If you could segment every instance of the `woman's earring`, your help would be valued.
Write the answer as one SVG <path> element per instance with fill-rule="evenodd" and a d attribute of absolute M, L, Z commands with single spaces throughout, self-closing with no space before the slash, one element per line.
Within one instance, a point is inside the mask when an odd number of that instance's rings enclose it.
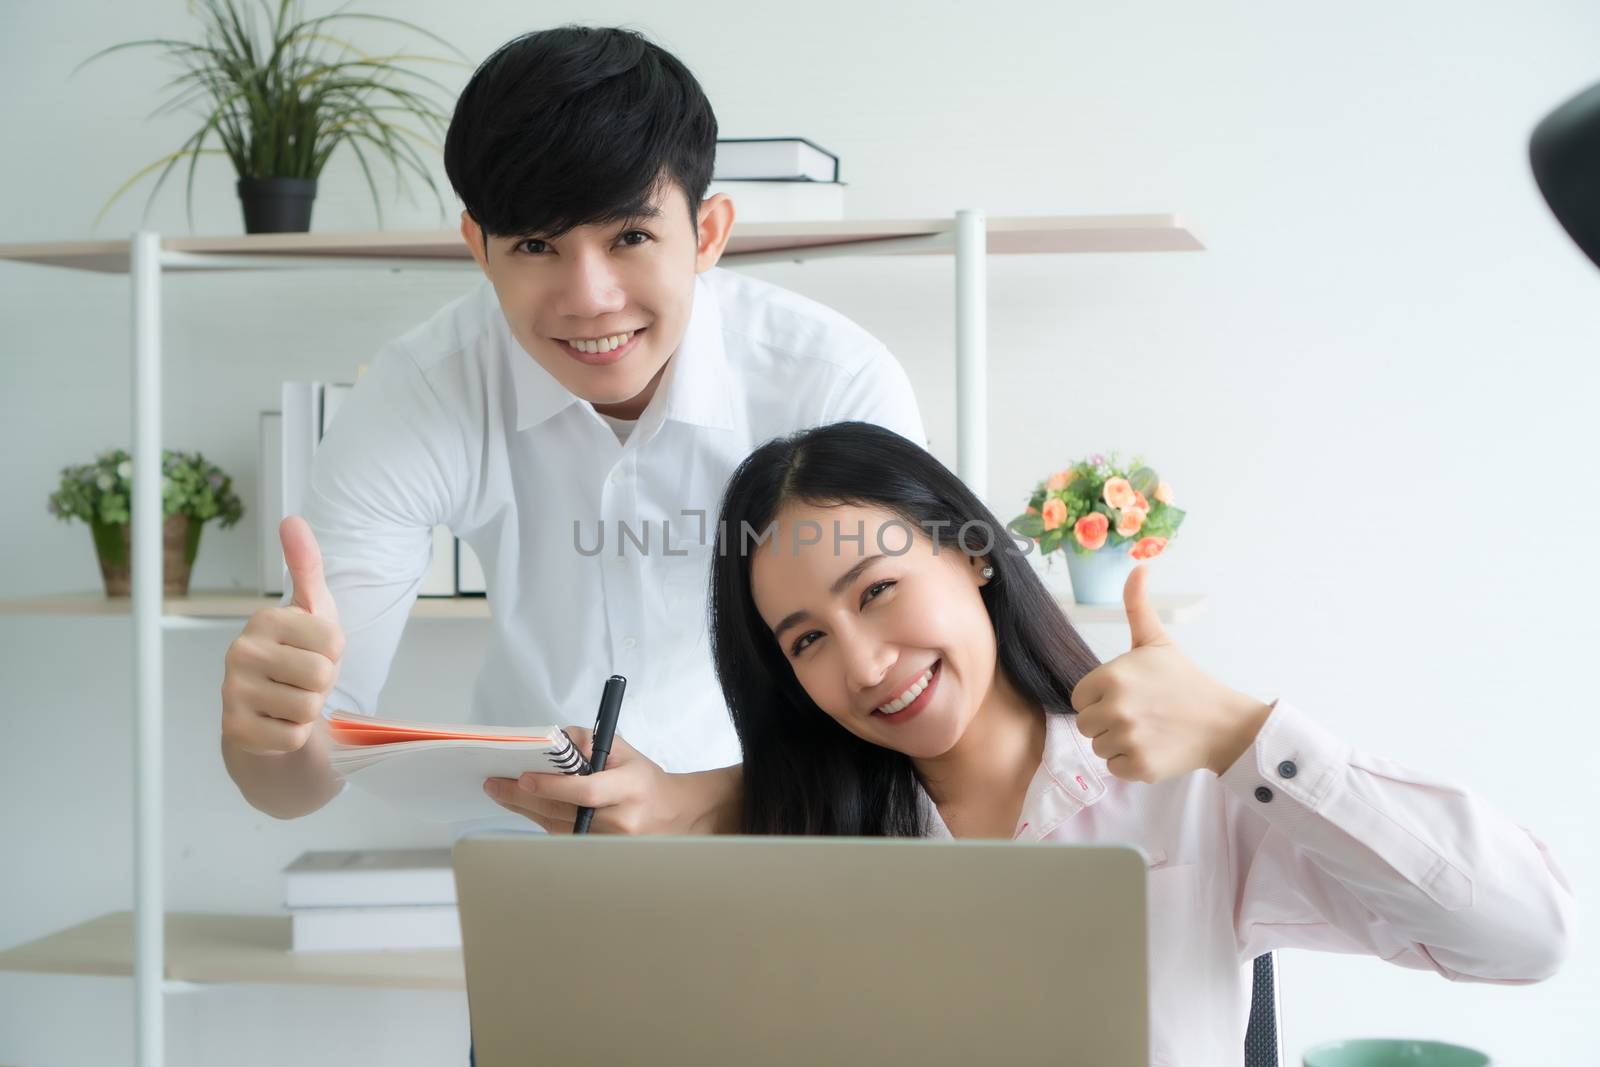
<path fill-rule="evenodd" d="M 983 578 L 988 579 L 993 578 L 995 572 L 993 565 L 985 565 L 980 572 Z"/>

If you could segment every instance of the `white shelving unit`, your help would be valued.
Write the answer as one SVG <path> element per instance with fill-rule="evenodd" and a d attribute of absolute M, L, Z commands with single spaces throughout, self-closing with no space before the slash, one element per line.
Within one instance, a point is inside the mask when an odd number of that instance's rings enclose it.
<path fill-rule="evenodd" d="M 287 918 L 172 916 L 165 912 L 162 868 L 162 630 L 244 616 L 273 599 L 218 594 L 163 601 L 159 495 L 136 492 L 133 502 L 132 598 L 127 607 L 90 594 L 0 602 L 0 615 L 93 615 L 131 613 L 135 638 L 135 911 L 113 913 L 0 954 L 0 970 L 132 975 L 135 983 L 137 1064 L 160 1067 L 164 1053 L 162 995 L 200 981 L 318 981 L 339 984 L 418 984 L 439 988 L 459 988 L 459 956 L 384 953 L 381 963 L 354 953 L 321 970 L 285 959 Z M 952 218 L 738 224 L 721 260 L 727 267 L 861 255 L 954 255 L 956 290 L 957 473 L 980 498 L 986 498 L 987 442 L 986 257 L 990 254 L 1199 251 L 1202 243 L 1172 215 L 1066 216 L 986 219 L 980 211 L 960 211 Z M 120 241 L 0 245 L 0 260 L 130 276 L 133 304 L 133 457 L 135 485 L 158 484 L 161 447 L 161 286 L 166 272 L 251 270 L 473 268 L 474 263 L 455 231 L 287 234 L 165 239 L 151 231 Z M 488 617 L 485 601 L 418 600 L 417 617 Z M 1163 619 L 1177 622 L 1203 609 L 1203 596 L 1156 598 Z M 1094 608 L 1065 604 L 1075 622 L 1122 620 L 1121 606 Z M 411 975 L 412 981 L 384 982 L 381 975 Z"/>
<path fill-rule="evenodd" d="M 238 625 L 260 608 L 278 605 L 281 598 L 222 590 L 192 592 L 187 597 L 163 599 L 161 618 L 163 629 L 184 629 L 211 624 Z M 44 616 L 123 617 L 130 615 L 130 602 L 125 598 L 110 599 L 101 592 L 81 592 L 48 596 L 0 600 L 0 616 Z M 471 596 L 417 598 L 410 617 L 414 619 L 489 619 L 491 610 L 487 598 Z M 1163 622 L 1182 623 L 1202 611 L 1206 598 L 1201 594 L 1150 594 L 1150 599 Z M 1121 605 L 1085 605 L 1061 598 L 1061 606 L 1071 620 L 1078 625 L 1123 623 L 1127 617 Z"/>

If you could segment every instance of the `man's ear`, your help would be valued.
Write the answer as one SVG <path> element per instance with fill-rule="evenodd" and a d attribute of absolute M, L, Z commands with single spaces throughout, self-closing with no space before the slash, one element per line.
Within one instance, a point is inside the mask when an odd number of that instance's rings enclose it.
<path fill-rule="evenodd" d="M 695 266 L 696 273 L 704 272 L 717 264 L 730 237 L 735 218 L 734 202 L 725 194 L 718 193 L 703 201 L 699 210 L 697 252 Z"/>
<path fill-rule="evenodd" d="M 461 215 L 460 232 L 463 240 L 484 274 L 488 275 L 487 255 L 484 236 L 481 227 L 464 209 Z"/>

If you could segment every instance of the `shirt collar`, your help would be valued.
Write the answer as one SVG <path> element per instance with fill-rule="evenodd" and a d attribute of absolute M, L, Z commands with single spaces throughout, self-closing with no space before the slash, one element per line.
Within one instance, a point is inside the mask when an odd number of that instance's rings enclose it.
<path fill-rule="evenodd" d="M 696 275 L 690 320 L 678 351 L 663 378 L 661 388 L 666 394 L 665 418 L 706 427 L 727 429 L 733 426 L 731 393 L 734 385 L 729 374 L 720 306 L 716 292 L 703 275 Z"/>
<path fill-rule="evenodd" d="M 1014 836 L 1019 841 L 1039 840 L 1052 832 L 1068 818 L 1102 798 L 1107 790 L 1104 776 L 1085 739 L 1077 729 L 1076 716 L 1047 712 L 1044 753 L 1039 767 L 1030 781 Z M 927 814 L 931 837 L 948 839 L 952 836 L 927 793 L 919 786 L 919 794 Z"/>
<path fill-rule="evenodd" d="M 727 367 L 721 316 L 716 293 L 702 275 L 696 275 L 690 317 L 682 339 L 647 410 L 661 409 L 663 418 L 714 428 L 732 427 L 731 381 Z M 517 430 L 522 431 L 541 424 L 580 399 L 563 386 L 521 347 L 512 335 L 496 302 L 495 311 L 501 340 L 511 362 L 517 407 Z M 495 302 L 492 286 L 486 285 L 489 301 Z"/>

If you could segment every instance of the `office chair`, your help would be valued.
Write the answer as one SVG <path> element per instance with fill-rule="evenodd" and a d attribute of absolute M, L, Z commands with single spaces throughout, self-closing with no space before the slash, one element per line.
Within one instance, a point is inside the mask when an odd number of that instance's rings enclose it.
<path fill-rule="evenodd" d="M 1251 1008 L 1244 1046 L 1244 1067 L 1282 1067 L 1282 1057 L 1278 988 L 1276 978 L 1274 953 L 1268 952 L 1256 957 L 1253 964 L 1253 982 Z"/>

